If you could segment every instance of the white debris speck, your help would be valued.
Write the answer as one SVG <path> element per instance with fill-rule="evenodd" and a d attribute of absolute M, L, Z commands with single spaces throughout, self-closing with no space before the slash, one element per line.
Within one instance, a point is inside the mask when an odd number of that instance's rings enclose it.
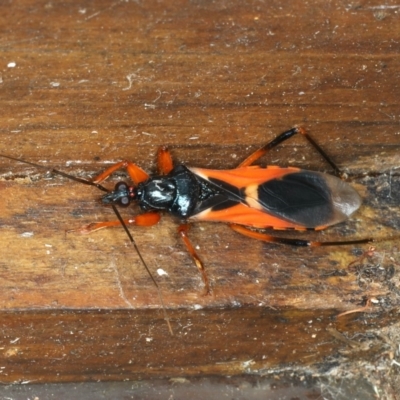
<path fill-rule="evenodd" d="M 50 86 L 55 87 L 59 87 L 60 85 L 60 83 L 58 82 L 50 82 Z"/>
<path fill-rule="evenodd" d="M 29 238 L 34 236 L 34 233 L 32 232 L 25 232 L 20 235 L 20 236 L 25 238 Z"/>
<path fill-rule="evenodd" d="M 168 273 L 164 270 L 162 268 L 158 268 L 157 271 L 158 275 L 160 276 L 167 275 L 168 277 Z"/>
<path fill-rule="evenodd" d="M 251 365 L 255 363 L 254 362 L 253 360 L 250 360 L 242 362 L 242 366 L 243 368 L 247 368 L 251 366 Z"/>
<path fill-rule="evenodd" d="M 202 309 L 204 307 L 198 304 L 194 304 L 193 307 L 193 309 L 198 310 Z"/>
<path fill-rule="evenodd" d="M 146 342 L 152 342 L 153 340 L 153 338 L 146 338 Z"/>
<path fill-rule="evenodd" d="M 73 165 L 74 163 L 76 164 L 80 164 L 83 162 L 80 160 L 67 160 L 65 163 L 65 164 L 67 167 Z"/>
<path fill-rule="evenodd" d="M 12 68 L 16 67 L 16 62 L 9 62 L 7 65 L 8 68 Z"/>

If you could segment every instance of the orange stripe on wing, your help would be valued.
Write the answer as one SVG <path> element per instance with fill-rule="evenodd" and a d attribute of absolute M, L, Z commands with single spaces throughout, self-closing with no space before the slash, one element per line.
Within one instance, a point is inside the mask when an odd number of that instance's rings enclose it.
<path fill-rule="evenodd" d="M 305 226 L 297 225 L 253 208 L 247 206 L 243 204 L 239 204 L 222 210 L 214 211 L 208 209 L 189 218 L 191 220 L 204 221 L 223 222 L 239 224 L 259 228 L 288 229 L 304 230 Z"/>
<path fill-rule="evenodd" d="M 222 181 L 241 189 L 251 185 L 260 184 L 269 180 L 280 178 L 290 173 L 294 173 L 300 171 L 300 169 L 292 167 L 283 168 L 276 166 L 269 166 L 265 168 L 262 168 L 258 166 L 250 166 L 229 170 L 217 170 L 197 168 L 189 168 L 190 171 L 204 179 L 208 180 L 211 178 Z"/>

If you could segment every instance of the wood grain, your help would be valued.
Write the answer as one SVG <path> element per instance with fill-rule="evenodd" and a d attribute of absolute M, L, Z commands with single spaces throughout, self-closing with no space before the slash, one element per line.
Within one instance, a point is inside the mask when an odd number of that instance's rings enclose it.
<path fill-rule="evenodd" d="M 234 168 L 249 153 L 287 128 L 301 123 L 346 173 L 363 198 L 363 208 L 349 221 L 322 233 L 306 236 L 326 240 L 372 236 L 382 238 L 397 235 L 400 225 L 400 187 L 399 166 L 400 138 L 398 105 L 400 60 L 395 39 L 400 32 L 397 7 L 378 8 L 367 0 L 352 6 L 343 1 L 290 2 L 224 1 L 126 2 L 90 1 L 57 3 L 23 0 L 0 4 L 0 152 L 84 177 L 93 176 L 114 162 L 129 158 L 149 172 L 155 172 L 155 152 L 160 145 L 168 145 L 177 163 L 210 168 Z M 399 304 L 398 279 L 399 259 L 398 240 L 379 242 L 374 257 L 358 262 L 356 269 L 347 267 L 369 246 L 305 249 L 266 244 L 247 239 L 218 224 L 196 224 L 189 232 L 207 268 L 213 296 L 202 296 L 202 280 L 176 233 L 177 221 L 167 215 L 154 228 L 130 228 L 153 274 L 160 267 L 168 274 L 157 277 L 175 334 L 170 336 L 161 311 L 157 293 L 122 229 L 111 229 L 84 236 L 64 232 L 90 222 L 116 219 L 112 212 L 98 203 L 100 192 L 20 163 L 0 159 L 0 232 L 2 255 L 0 262 L 0 310 L 4 336 L 0 339 L 3 365 L 1 380 L 5 382 L 24 380 L 59 381 L 184 375 L 255 372 L 296 362 L 300 365 L 322 365 L 342 344 L 324 331 L 331 323 L 347 332 L 365 332 L 365 314 L 345 317 L 346 323 L 332 319 L 338 312 L 358 308 L 365 298 L 377 299 L 372 319 L 378 328 L 397 319 L 391 313 Z M 329 169 L 300 137 L 274 150 L 262 163 L 297 166 L 319 170 Z M 139 209 L 123 210 L 124 215 L 139 213 Z M 317 325 L 311 333 L 308 320 Z M 364 270 L 374 267 L 375 275 Z"/>

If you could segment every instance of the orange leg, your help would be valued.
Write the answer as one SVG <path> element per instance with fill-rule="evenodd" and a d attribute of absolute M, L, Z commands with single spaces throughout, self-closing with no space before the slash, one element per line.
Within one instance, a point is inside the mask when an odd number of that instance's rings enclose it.
<path fill-rule="evenodd" d="M 160 219 L 160 214 L 157 212 L 149 212 L 147 213 L 138 215 L 132 218 L 124 219 L 124 223 L 127 225 L 146 226 L 146 227 L 154 225 L 158 223 Z M 120 226 L 121 224 L 119 220 L 113 221 L 93 223 L 80 227 L 81 228 L 67 230 L 66 232 L 74 232 L 82 234 L 87 234 L 104 228 L 116 226 Z"/>
<path fill-rule="evenodd" d="M 120 169 L 126 169 L 133 182 L 136 184 L 143 182 L 149 179 L 149 175 L 134 163 L 125 160 L 117 163 L 111 166 L 104 171 L 100 174 L 92 179 L 92 183 L 100 183 L 110 176 L 111 174 Z M 173 164 L 171 155 L 167 147 L 164 146 L 159 149 L 157 156 L 158 160 L 158 165 L 159 173 L 164 175 L 169 173 L 173 168 Z"/>
<path fill-rule="evenodd" d="M 198 269 L 202 275 L 203 283 L 204 281 L 205 291 L 205 295 L 211 294 L 210 293 L 210 289 L 209 282 L 204 266 L 197 253 L 190 241 L 187 235 L 188 232 L 190 227 L 188 224 L 183 224 L 178 227 L 178 232 L 185 244 L 188 251 L 192 257 Z"/>
<path fill-rule="evenodd" d="M 169 173 L 173 168 L 173 163 L 171 155 L 167 147 L 163 146 L 159 148 L 157 155 L 158 168 L 159 172 L 161 175 L 165 175 Z"/>
<path fill-rule="evenodd" d="M 113 165 L 108 168 L 103 172 L 91 180 L 94 183 L 100 183 L 110 176 L 114 172 L 120 169 L 125 168 L 132 180 L 136 184 L 146 181 L 149 177 L 149 175 L 139 167 L 135 164 L 129 161 L 122 161 Z"/>
<path fill-rule="evenodd" d="M 305 246 L 312 247 L 327 246 L 346 245 L 363 244 L 372 242 L 376 241 L 372 238 L 368 238 L 352 240 L 336 241 L 331 241 L 323 242 L 292 238 L 285 238 L 272 236 L 261 232 L 255 231 L 241 225 L 229 224 L 230 228 L 239 233 L 252 238 L 255 239 L 271 243 L 277 243 L 290 245 L 303 247 Z"/>
<path fill-rule="evenodd" d="M 299 133 L 307 139 L 307 140 L 318 152 L 333 169 L 336 176 L 341 176 L 341 172 L 337 166 L 325 152 L 315 141 L 310 135 L 308 135 L 304 128 L 300 127 L 296 127 L 284 132 L 262 147 L 253 153 L 242 162 L 238 166 L 238 168 L 248 166 L 254 163 L 258 159 L 264 155 L 269 151 L 281 143 Z"/>

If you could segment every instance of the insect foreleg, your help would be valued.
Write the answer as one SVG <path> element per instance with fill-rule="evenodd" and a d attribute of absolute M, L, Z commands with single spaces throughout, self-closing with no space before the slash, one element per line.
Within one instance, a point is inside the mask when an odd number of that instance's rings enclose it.
<path fill-rule="evenodd" d="M 148 227 L 154 225 L 158 223 L 160 219 L 160 214 L 157 212 L 149 212 L 144 214 L 140 214 L 134 217 L 126 219 L 122 219 L 126 225 L 144 226 Z M 66 232 L 73 232 L 83 234 L 88 234 L 101 229 L 109 227 L 120 226 L 121 222 L 118 220 L 115 221 L 99 222 L 89 224 L 76 229 L 67 230 Z"/>
<path fill-rule="evenodd" d="M 135 164 L 129 161 L 121 161 L 111 166 L 91 180 L 94 183 L 100 183 L 109 177 L 111 174 L 120 169 L 126 169 L 133 182 L 136 184 L 146 181 L 149 177 L 149 175 L 139 167 Z"/>

